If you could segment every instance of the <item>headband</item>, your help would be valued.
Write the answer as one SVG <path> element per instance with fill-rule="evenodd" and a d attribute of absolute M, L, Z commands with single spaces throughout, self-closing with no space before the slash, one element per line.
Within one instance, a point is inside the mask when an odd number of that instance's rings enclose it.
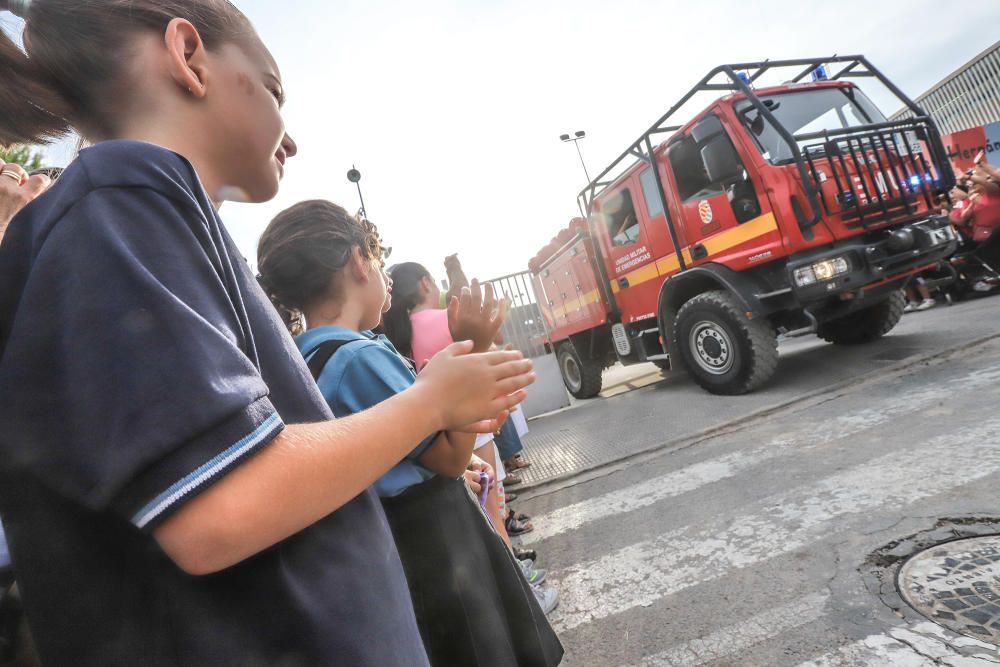
<path fill-rule="evenodd" d="M 32 1 L 33 0 L 9 0 L 8 4 L 9 6 L 9 11 L 18 17 L 25 18 Z"/>

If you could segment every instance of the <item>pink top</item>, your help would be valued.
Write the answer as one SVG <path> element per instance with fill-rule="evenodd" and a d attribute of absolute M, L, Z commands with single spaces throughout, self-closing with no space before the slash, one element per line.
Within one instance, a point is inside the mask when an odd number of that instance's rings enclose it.
<path fill-rule="evenodd" d="M 411 344 L 413 357 L 419 372 L 428 360 L 453 342 L 448 325 L 448 311 L 443 309 L 426 309 L 411 314 L 410 318 L 413 331 Z"/>

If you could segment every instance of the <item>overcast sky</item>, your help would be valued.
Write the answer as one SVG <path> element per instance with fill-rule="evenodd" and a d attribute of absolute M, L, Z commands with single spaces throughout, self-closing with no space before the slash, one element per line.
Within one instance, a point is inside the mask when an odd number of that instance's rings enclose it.
<path fill-rule="evenodd" d="M 361 184 L 369 215 L 395 250 L 391 261 L 420 261 L 442 278 L 441 259 L 457 251 L 470 274 L 486 278 L 524 270 L 530 257 L 576 214 L 576 195 L 586 184 L 576 151 L 558 135 L 584 129 L 589 136 L 580 145 L 592 176 L 597 174 L 713 66 L 728 62 L 862 53 L 914 98 L 998 39 L 1000 1 L 981 0 L 953 5 L 935 0 L 900 2 L 833 0 L 827 2 L 712 0 L 691 1 L 605 0 L 432 0 L 401 2 L 362 0 L 273 2 L 236 0 L 256 26 L 282 68 L 288 100 L 284 118 L 301 151 L 289 164 L 280 195 L 264 205 L 224 205 L 222 215 L 244 253 L 252 260 L 260 232 L 274 213 L 304 198 L 328 198 L 355 211 L 359 198 L 344 176 L 353 163 L 364 173 Z M 888 115 L 900 106 L 873 92 L 872 96 Z"/>

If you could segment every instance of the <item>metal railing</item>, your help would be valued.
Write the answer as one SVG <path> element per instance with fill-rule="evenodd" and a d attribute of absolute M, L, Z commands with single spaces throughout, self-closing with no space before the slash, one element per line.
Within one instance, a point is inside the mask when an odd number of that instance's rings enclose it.
<path fill-rule="evenodd" d="M 506 343 L 511 344 L 528 358 L 536 358 L 547 354 L 545 343 L 548 334 L 542 313 L 537 300 L 529 271 L 487 280 L 498 297 L 507 297 L 508 304 L 506 317 L 501 332 Z"/>

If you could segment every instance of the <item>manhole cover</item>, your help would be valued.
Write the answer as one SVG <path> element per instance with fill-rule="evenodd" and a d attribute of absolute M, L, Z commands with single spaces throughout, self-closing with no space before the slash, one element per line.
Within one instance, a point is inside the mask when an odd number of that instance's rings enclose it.
<path fill-rule="evenodd" d="M 1000 645 L 1000 534 L 956 540 L 931 547 L 914 555 L 900 569 L 897 582 L 902 598 L 923 615 L 953 631 L 985 641 Z"/>

